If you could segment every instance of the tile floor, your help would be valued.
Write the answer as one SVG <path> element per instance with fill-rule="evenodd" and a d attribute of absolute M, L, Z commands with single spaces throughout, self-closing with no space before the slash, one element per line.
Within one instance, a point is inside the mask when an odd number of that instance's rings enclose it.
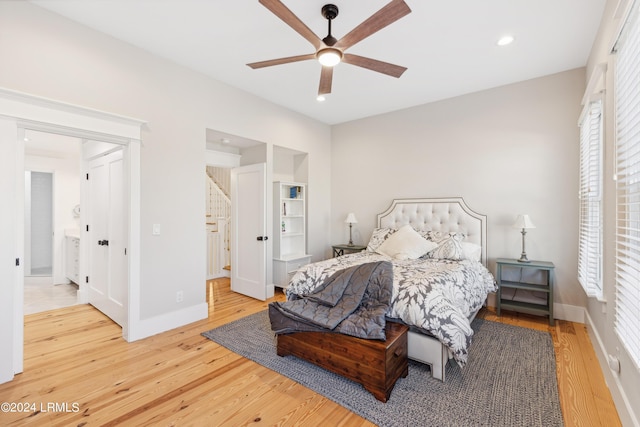
<path fill-rule="evenodd" d="M 26 315 L 54 309 L 66 307 L 77 304 L 77 293 L 78 287 L 74 284 L 66 284 L 52 285 L 52 276 L 26 276 L 24 279 L 24 314 Z"/>

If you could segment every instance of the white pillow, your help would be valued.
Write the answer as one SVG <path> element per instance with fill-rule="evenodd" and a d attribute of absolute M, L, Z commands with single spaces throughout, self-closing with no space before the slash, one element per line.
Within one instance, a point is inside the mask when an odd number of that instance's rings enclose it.
<path fill-rule="evenodd" d="M 475 261 L 481 261 L 481 257 L 482 247 L 476 244 L 468 242 L 462 242 L 461 244 L 463 252 L 463 258 Z"/>
<path fill-rule="evenodd" d="M 377 248 L 376 252 L 397 259 L 416 259 L 424 255 L 438 246 L 436 243 L 426 240 L 409 225 L 405 225 L 396 232 L 390 236 Z"/>

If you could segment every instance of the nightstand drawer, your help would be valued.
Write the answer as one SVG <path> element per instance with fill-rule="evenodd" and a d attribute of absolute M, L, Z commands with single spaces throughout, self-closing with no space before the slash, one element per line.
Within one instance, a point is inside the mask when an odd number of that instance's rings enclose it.
<path fill-rule="evenodd" d="M 285 263 L 286 267 L 285 268 L 288 273 L 292 274 L 299 269 L 306 265 L 310 262 L 310 257 L 305 257 L 303 258 L 291 261 L 286 261 Z"/>
<path fill-rule="evenodd" d="M 287 286 L 290 280 L 297 270 L 298 270 L 311 262 L 311 255 L 302 255 L 302 256 L 283 259 L 274 259 L 273 270 L 273 281 L 275 285 L 283 288 Z"/>

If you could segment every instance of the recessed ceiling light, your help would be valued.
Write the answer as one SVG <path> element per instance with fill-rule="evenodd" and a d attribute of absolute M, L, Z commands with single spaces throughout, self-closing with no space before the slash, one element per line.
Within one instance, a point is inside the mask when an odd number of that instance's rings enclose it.
<path fill-rule="evenodd" d="M 326 100 L 325 96 L 321 95 L 318 95 L 317 98 L 316 98 L 318 102 L 322 102 Z"/>
<path fill-rule="evenodd" d="M 505 35 L 501 37 L 500 37 L 497 42 L 496 44 L 499 46 L 505 46 L 510 44 L 515 40 L 513 36 L 509 35 Z"/>
<path fill-rule="evenodd" d="M 228 144 L 232 141 L 230 139 L 226 138 L 221 138 L 222 139 L 220 141 L 224 144 Z"/>

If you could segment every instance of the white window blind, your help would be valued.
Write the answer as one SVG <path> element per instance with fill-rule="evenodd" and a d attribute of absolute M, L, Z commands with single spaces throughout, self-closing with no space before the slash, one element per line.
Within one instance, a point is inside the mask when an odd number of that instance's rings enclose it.
<path fill-rule="evenodd" d="M 588 296 L 602 298 L 602 221 L 602 100 L 597 100 L 588 104 L 580 123 L 580 140 L 579 217 L 578 279 Z"/>
<path fill-rule="evenodd" d="M 615 330 L 620 340 L 638 367 L 640 367 L 640 71 L 640 25 L 638 21 L 638 3 L 637 1 L 616 45 L 617 57 L 615 82 L 616 114 L 616 202 L 617 209 L 616 220 L 616 301 Z"/>

